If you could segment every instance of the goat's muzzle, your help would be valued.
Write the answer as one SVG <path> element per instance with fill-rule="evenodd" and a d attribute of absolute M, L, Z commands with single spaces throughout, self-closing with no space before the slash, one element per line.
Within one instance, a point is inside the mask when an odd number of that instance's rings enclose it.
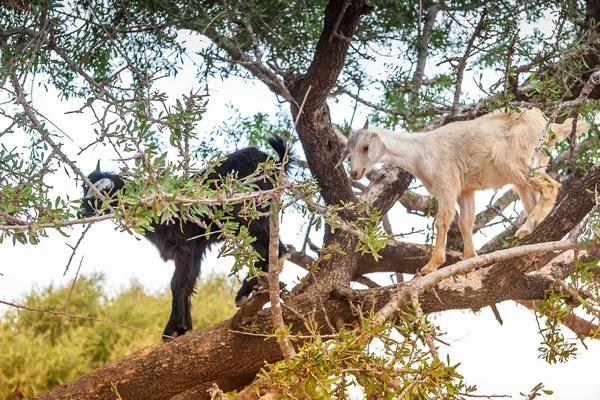
<path fill-rule="evenodd" d="M 84 198 L 81 203 L 80 208 L 77 213 L 78 220 L 79 219 L 80 219 L 92 217 L 95 215 L 96 211 L 90 202 L 94 200 L 89 198 Z"/>
<path fill-rule="evenodd" d="M 350 170 L 350 175 L 353 180 L 358 180 L 362 178 L 364 174 L 364 169 L 359 170 L 361 171 L 355 170 Z"/>

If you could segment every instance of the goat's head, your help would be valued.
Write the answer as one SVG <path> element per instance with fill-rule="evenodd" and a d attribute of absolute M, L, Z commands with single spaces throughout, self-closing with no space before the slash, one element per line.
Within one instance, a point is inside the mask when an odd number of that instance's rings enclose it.
<path fill-rule="evenodd" d="M 358 130 L 352 130 L 348 138 L 346 149 L 336 167 L 340 166 L 346 158 L 350 157 L 350 175 L 352 179 L 357 180 L 361 179 L 367 172 L 371 170 L 384 154 L 386 149 L 379 133 L 369 128 L 368 119 L 363 128 Z"/>
<path fill-rule="evenodd" d="M 124 185 L 123 178 L 119 175 L 114 173 L 102 172 L 100 169 L 100 161 L 98 161 L 96 170 L 91 173 L 88 178 L 97 190 L 107 198 L 111 198 L 117 191 L 122 189 Z M 95 215 L 109 213 L 109 210 L 101 210 L 102 201 L 97 198 L 94 191 L 83 182 L 83 195 L 81 207 L 78 215 L 80 218 L 87 217 L 91 217 Z M 113 205 L 116 204 L 116 199 L 109 204 Z"/>

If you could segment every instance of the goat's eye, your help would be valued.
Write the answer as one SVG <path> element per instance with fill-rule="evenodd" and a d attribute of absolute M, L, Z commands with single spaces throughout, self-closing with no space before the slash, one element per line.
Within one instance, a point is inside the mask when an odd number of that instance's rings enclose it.
<path fill-rule="evenodd" d="M 368 151 L 369 147 L 368 145 L 365 145 L 363 149 L 364 151 Z"/>

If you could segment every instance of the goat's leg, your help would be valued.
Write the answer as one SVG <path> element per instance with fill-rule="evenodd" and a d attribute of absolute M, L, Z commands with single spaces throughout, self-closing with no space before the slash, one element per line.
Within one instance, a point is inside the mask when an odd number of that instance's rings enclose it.
<path fill-rule="evenodd" d="M 474 203 L 474 191 L 469 191 L 467 192 L 463 192 L 459 197 L 457 202 L 459 206 L 459 228 L 464 242 L 463 259 L 469 259 L 477 256 L 477 254 L 473 242 L 473 225 L 475 220 Z"/>
<path fill-rule="evenodd" d="M 538 201 L 539 194 L 527 185 L 523 185 L 519 184 L 521 185 L 516 185 L 516 187 L 523 205 L 526 215 L 530 215 Z"/>
<path fill-rule="evenodd" d="M 194 243 L 190 242 L 185 245 L 181 245 L 176 249 L 174 258 L 175 264 L 175 270 L 171 281 L 172 303 L 172 311 L 168 322 L 163 333 L 163 340 L 167 340 L 171 337 L 177 337 L 182 335 L 192 329 L 191 306 L 191 299 L 200 270 L 201 252 L 194 248 Z"/>
<path fill-rule="evenodd" d="M 263 258 L 254 264 L 255 270 L 259 270 L 264 272 L 268 272 L 269 262 L 268 263 L 269 251 L 269 235 L 259 235 L 255 236 L 257 240 L 252 244 L 257 253 Z M 242 283 L 242 285 L 238 291 L 235 300 L 236 307 L 241 307 L 247 300 L 251 294 L 254 287 L 258 285 L 258 280 L 256 276 L 249 279 L 249 275 Z M 279 239 L 278 250 L 279 265 L 282 266 L 285 259 L 289 257 L 289 252 L 284 244 Z M 252 230 L 250 230 L 250 231 L 252 235 Z"/>
<path fill-rule="evenodd" d="M 435 219 L 436 237 L 435 246 L 430 261 L 420 270 L 423 275 L 436 271 L 445 261 L 446 237 L 449 226 L 455 214 L 454 204 L 455 204 L 456 197 L 452 196 L 446 197 L 438 197 L 438 203 L 439 209 Z"/>
<path fill-rule="evenodd" d="M 544 172 L 533 177 L 529 181 L 530 187 L 538 193 L 539 193 L 539 199 L 534 207 L 529 214 L 526 222 L 516 231 L 515 236 L 519 239 L 523 238 L 526 235 L 531 233 L 536 226 L 548 215 L 553 208 L 558 191 L 558 189 L 561 185 Z"/>

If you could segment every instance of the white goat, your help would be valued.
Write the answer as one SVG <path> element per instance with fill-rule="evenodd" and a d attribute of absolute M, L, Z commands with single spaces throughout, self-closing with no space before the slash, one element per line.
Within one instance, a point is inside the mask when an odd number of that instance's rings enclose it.
<path fill-rule="evenodd" d="M 560 184 L 544 173 L 549 157 L 537 147 L 540 142 L 547 151 L 551 150 L 555 142 L 571 133 L 573 119 L 568 119 L 562 124 L 550 123 L 539 109 L 533 108 L 521 112 L 497 110 L 473 120 L 454 122 L 428 132 L 416 134 L 391 131 L 379 128 L 369 128 L 368 121 L 362 129 L 351 132 L 344 152 L 338 166 L 350 155 L 350 176 L 358 181 L 377 163 L 388 163 L 401 167 L 419 179 L 427 189 L 439 201 L 435 224 L 437 236 L 431 259 L 421 272 L 425 274 L 435 271 L 445 260 L 446 233 L 455 213 L 455 202 L 459 207 L 459 226 L 464 242 L 464 259 L 477 256 L 472 239 L 472 231 L 475 217 L 474 208 L 474 191 L 491 188 L 497 189 L 512 183 L 518 191 L 528 218 L 515 234 L 519 239 L 528 234 L 546 217 L 553 207 Z M 589 123 L 578 121 L 576 131 L 583 132 L 589 129 Z M 543 133 L 545 139 L 539 141 Z"/>

